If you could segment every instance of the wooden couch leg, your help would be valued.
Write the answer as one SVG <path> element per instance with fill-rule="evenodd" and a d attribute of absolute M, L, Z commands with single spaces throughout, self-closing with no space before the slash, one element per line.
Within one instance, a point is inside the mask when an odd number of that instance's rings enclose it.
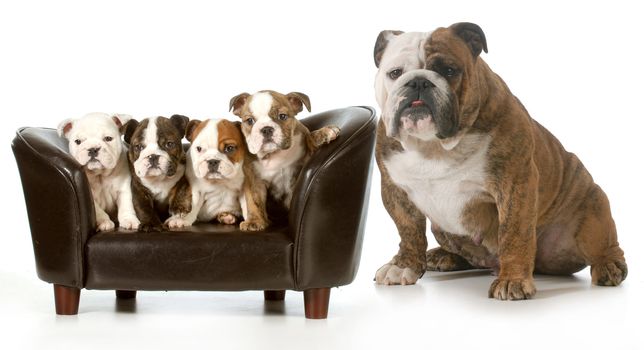
<path fill-rule="evenodd" d="M 284 301 L 285 299 L 285 290 L 266 290 L 265 289 L 264 294 L 265 301 Z"/>
<path fill-rule="evenodd" d="M 56 314 L 61 315 L 74 315 L 78 314 L 79 301 L 80 297 L 80 290 L 79 288 L 63 286 L 63 285 L 54 284 L 55 305 L 56 309 Z"/>
<path fill-rule="evenodd" d="M 330 294 L 330 288 L 315 288 L 315 289 L 304 290 L 305 317 L 309 319 L 327 319 Z"/>
<path fill-rule="evenodd" d="M 123 290 L 116 290 L 116 297 L 119 299 L 135 299 L 136 297 L 137 291 Z"/>

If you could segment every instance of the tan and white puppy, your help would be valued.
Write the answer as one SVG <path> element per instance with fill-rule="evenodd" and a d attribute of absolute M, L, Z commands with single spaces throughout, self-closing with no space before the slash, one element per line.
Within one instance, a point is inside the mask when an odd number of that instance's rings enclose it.
<path fill-rule="evenodd" d="M 186 181 L 184 175 L 186 160 L 186 154 L 182 144 L 189 118 L 181 115 L 174 115 L 169 118 L 161 117 L 148 118 L 141 121 L 131 120 L 125 126 L 125 142 L 129 144 L 128 158 L 132 177 L 132 191 L 135 210 L 140 221 L 139 231 L 161 231 L 163 222 L 168 216 L 168 212 L 180 212 L 190 208 L 183 208 L 185 200 L 177 200 L 177 191 L 182 185 L 181 181 Z"/>
<path fill-rule="evenodd" d="M 112 230 L 116 226 L 109 216 L 117 218 L 120 227 L 127 229 L 137 229 L 139 225 L 132 202 L 132 195 L 130 187 L 130 176 L 126 154 L 127 150 L 121 139 L 122 126 L 132 117 L 122 114 L 110 115 L 103 113 L 92 113 L 78 119 L 65 119 L 58 126 L 58 135 L 69 140 L 69 152 L 83 167 L 91 187 L 94 202 L 97 230 L 102 231 Z"/>
<path fill-rule="evenodd" d="M 178 228 L 192 225 L 195 221 L 208 222 L 214 220 L 224 224 L 236 224 L 243 215 L 242 209 L 245 205 L 242 189 L 244 178 L 244 174 L 242 169 L 246 152 L 245 144 L 238 124 L 224 119 L 212 119 L 204 121 L 190 120 L 186 130 L 186 138 L 192 143 L 187 153 L 187 166 L 185 174 L 189 186 L 179 191 L 185 195 L 191 197 L 191 207 L 189 211 L 174 213 L 165 223 L 171 228 Z"/>
<path fill-rule="evenodd" d="M 229 108 L 242 119 L 242 130 L 250 153 L 257 157 L 246 167 L 246 179 L 245 194 L 248 200 L 248 215 L 239 227 L 243 230 L 261 230 L 267 227 L 269 222 L 266 210 L 266 197 L 269 192 L 274 200 L 288 210 L 293 193 L 294 184 L 304 164 L 319 147 L 336 139 L 340 131 L 337 126 L 328 126 L 312 132 L 294 117 L 306 107 L 309 112 L 311 108 L 309 97 L 303 93 L 292 92 L 285 95 L 271 90 L 264 90 L 253 94 L 243 93 L 231 98 Z"/>
<path fill-rule="evenodd" d="M 487 49 L 486 37 L 480 27 L 471 23 L 458 23 L 446 28 L 440 28 L 430 33 L 406 33 L 384 30 L 377 38 L 374 53 L 377 72 L 375 87 L 377 100 L 382 110 L 377 136 L 376 157 L 381 174 L 383 203 L 395 222 L 401 238 L 398 254 L 375 273 L 378 284 L 414 284 L 426 270 L 450 271 L 477 268 L 488 268 L 498 271 L 498 277 L 487 292 L 490 297 L 505 300 L 529 299 L 536 293 L 532 272 L 562 275 L 571 274 L 591 265 L 592 283 L 605 286 L 618 285 L 627 277 L 627 266 L 619 244 L 607 197 L 575 155 L 566 151 L 556 138 L 532 118 L 500 77 L 492 71 L 479 54 Z M 431 230 L 440 246 L 426 252 L 427 242 L 425 235 L 427 217 L 431 222 Z"/>

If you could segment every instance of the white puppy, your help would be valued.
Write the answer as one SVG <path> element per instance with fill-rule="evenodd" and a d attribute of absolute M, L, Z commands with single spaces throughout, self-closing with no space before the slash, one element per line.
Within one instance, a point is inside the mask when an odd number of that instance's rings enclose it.
<path fill-rule="evenodd" d="M 65 119 L 58 125 L 58 135 L 69 140 L 69 152 L 83 167 L 91 187 L 95 208 L 97 231 L 105 231 L 113 229 L 116 225 L 110 218 L 110 214 L 117 217 L 120 227 L 127 229 L 137 229 L 139 225 L 133 206 L 131 189 L 130 185 L 131 179 L 128 167 L 126 149 L 121 139 L 121 128 L 131 117 L 123 114 L 111 115 L 103 113 L 90 113 L 79 119 Z"/>

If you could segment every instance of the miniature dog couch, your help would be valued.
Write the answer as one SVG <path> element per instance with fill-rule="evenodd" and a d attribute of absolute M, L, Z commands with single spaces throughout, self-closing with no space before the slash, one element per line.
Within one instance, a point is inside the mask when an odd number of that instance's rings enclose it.
<path fill-rule="evenodd" d="M 137 290 L 154 291 L 183 290 L 212 291 L 231 291 L 262 290 L 266 300 L 284 300 L 285 290 L 303 291 L 306 318 L 326 318 L 331 287 L 346 285 L 354 280 L 359 265 L 368 201 L 375 140 L 376 116 L 371 107 L 350 107 L 321 113 L 301 120 L 311 130 L 331 124 L 341 127 L 340 137 L 314 154 L 298 178 L 287 223 L 270 227 L 262 232 L 242 232 L 235 226 L 201 223 L 188 228 L 152 233 L 119 230 L 95 233 L 95 217 L 89 184 L 81 166 L 67 153 L 67 141 L 58 137 L 55 129 L 28 127 L 19 129 L 12 145 L 21 178 L 29 220 L 38 275 L 40 279 L 54 285 L 56 314 L 77 315 L 81 289 L 116 290 L 117 298 L 135 298 Z"/>

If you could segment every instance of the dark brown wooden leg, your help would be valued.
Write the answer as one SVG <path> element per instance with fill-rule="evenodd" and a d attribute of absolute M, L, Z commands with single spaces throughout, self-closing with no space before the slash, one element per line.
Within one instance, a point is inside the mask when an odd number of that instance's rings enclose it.
<path fill-rule="evenodd" d="M 61 315 L 74 315 L 78 314 L 79 301 L 80 295 L 80 289 L 74 287 L 70 287 L 54 284 L 55 304 L 56 310 L 56 314 Z"/>
<path fill-rule="evenodd" d="M 123 290 L 116 290 L 116 297 L 119 299 L 135 299 L 137 291 Z"/>
<path fill-rule="evenodd" d="M 309 319 L 327 319 L 329 301 L 330 295 L 330 288 L 315 288 L 315 289 L 304 290 L 305 317 Z"/>
<path fill-rule="evenodd" d="M 264 297 L 266 301 L 284 301 L 285 299 L 285 290 L 267 290 L 265 291 L 264 292 Z"/>

